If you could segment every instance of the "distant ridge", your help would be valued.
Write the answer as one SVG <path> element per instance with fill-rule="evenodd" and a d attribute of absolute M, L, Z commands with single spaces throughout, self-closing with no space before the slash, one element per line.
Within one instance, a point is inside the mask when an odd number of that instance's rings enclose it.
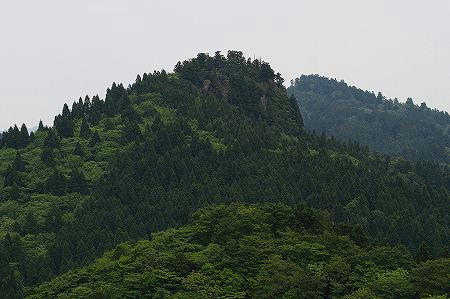
<path fill-rule="evenodd" d="M 409 98 L 405 103 L 401 103 L 396 99 L 387 99 L 380 92 L 376 95 L 372 92 L 362 90 L 352 86 L 348 86 L 345 82 L 316 75 L 303 76 L 294 80 L 288 89 L 288 93 L 295 96 L 303 115 L 306 129 L 332 136 L 342 140 L 355 140 L 367 146 L 373 150 L 392 155 L 401 155 L 410 159 L 419 160 L 427 160 L 450 164 L 450 116 L 447 112 L 429 108 L 424 102 L 419 105 L 414 104 L 413 99 Z"/>

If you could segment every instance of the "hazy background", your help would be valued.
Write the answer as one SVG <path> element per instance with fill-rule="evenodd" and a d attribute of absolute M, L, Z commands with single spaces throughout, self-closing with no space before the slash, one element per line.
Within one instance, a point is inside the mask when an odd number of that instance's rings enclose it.
<path fill-rule="evenodd" d="M 47 124 L 52 124 L 54 115 L 61 111 L 64 102 L 71 103 L 80 96 L 98 94 L 103 97 L 105 90 L 113 81 L 128 84 L 134 81 L 137 74 L 163 68 L 171 71 L 177 61 L 192 57 L 198 53 L 232 49 L 244 51 L 247 56 L 263 58 L 282 74 L 286 81 L 304 74 L 316 73 L 344 80 L 363 89 L 381 91 L 386 97 L 398 97 L 402 102 L 410 95 L 415 103 L 426 101 L 429 107 L 450 111 L 450 0 L 418 1 L 414 0 L 268 1 L 197 1 L 138 1 L 87 0 L 67 1 L 62 0 L 16 1 L 0 0 L 0 130 L 24 121 L 29 127 L 36 126 L 40 118 Z"/>

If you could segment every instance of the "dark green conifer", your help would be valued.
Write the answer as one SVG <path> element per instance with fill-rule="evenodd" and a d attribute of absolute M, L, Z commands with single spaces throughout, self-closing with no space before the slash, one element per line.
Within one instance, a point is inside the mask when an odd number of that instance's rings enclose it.
<path fill-rule="evenodd" d="M 88 194 L 89 190 L 88 184 L 85 177 L 83 172 L 79 169 L 73 169 L 70 174 L 67 186 L 67 191 L 70 192 L 77 192 L 83 194 Z"/>
<path fill-rule="evenodd" d="M 78 141 L 76 145 L 75 144 L 74 153 L 76 155 L 82 157 L 84 156 L 84 152 L 82 147 L 80 143 Z"/>
<path fill-rule="evenodd" d="M 28 130 L 25 124 L 22 124 L 20 131 L 20 132 L 18 140 L 18 146 L 19 148 L 23 148 L 27 146 L 29 142 L 29 135 Z"/>
<path fill-rule="evenodd" d="M 22 158 L 20 154 L 21 153 L 17 151 L 16 154 L 16 156 L 13 162 L 13 166 L 16 170 L 20 172 L 24 172 L 26 169 L 27 164 Z"/>
<path fill-rule="evenodd" d="M 45 146 L 43 149 L 41 156 L 42 161 L 48 166 L 54 166 L 55 164 L 55 159 L 53 149 L 49 147 Z"/>
<path fill-rule="evenodd" d="M 81 123 L 80 130 L 80 137 L 85 138 L 89 138 L 91 135 L 91 130 L 87 121 L 86 118 L 83 118 Z"/>
<path fill-rule="evenodd" d="M 100 143 L 101 140 L 99 135 L 97 131 L 94 131 L 92 134 L 91 138 L 89 142 L 89 146 L 92 147 L 99 143 Z"/>
<path fill-rule="evenodd" d="M 43 131 L 44 130 L 44 126 L 42 120 L 40 120 L 39 123 L 38 127 L 38 131 Z"/>
<path fill-rule="evenodd" d="M 46 191 L 49 193 L 60 196 L 65 194 L 67 185 L 67 180 L 65 176 L 60 172 L 56 169 L 54 169 L 52 174 L 46 181 Z"/>
<path fill-rule="evenodd" d="M 49 129 L 47 135 L 44 140 L 44 146 L 50 148 L 58 148 L 60 144 L 60 141 L 58 136 L 53 129 Z"/>
<path fill-rule="evenodd" d="M 419 247 L 416 254 L 415 259 L 417 263 L 419 263 L 424 262 L 430 259 L 431 259 L 430 249 L 427 243 L 423 242 L 422 242 Z"/>

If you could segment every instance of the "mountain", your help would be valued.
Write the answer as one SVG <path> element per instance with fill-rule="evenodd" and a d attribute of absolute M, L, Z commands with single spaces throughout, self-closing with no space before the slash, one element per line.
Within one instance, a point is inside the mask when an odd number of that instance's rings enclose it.
<path fill-rule="evenodd" d="M 294 80 L 288 89 L 288 93 L 295 96 L 305 120 L 305 128 L 344 140 L 351 139 L 368 146 L 370 149 L 392 155 L 400 155 L 415 160 L 427 160 L 450 164 L 450 115 L 446 112 L 428 108 L 426 104 L 416 105 L 410 97 L 405 103 L 399 103 L 397 99 L 387 99 L 379 92 L 377 96 L 372 92 L 364 91 L 352 86 L 348 86 L 345 82 L 314 75 L 308 75 Z"/>
<path fill-rule="evenodd" d="M 405 248 L 384 246 L 366 247 L 341 234 L 339 227 L 334 227 L 325 213 L 304 207 L 291 208 L 281 204 L 265 204 L 251 205 L 233 204 L 211 206 L 195 213 L 190 225 L 153 234 L 151 239 L 124 243 L 107 253 L 93 264 L 81 269 L 69 272 L 31 291 L 28 298 L 270 298 L 371 298 L 411 298 L 415 296 L 442 295 L 450 290 L 446 278 L 450 264 L 450 258 L 442 258 L 417 264 Z"/>
<path fill-rule="evenodd" d="M 420 261 L 445 256 L 448 243 L 448 205 L 450 185 L 449 167 L 428 161 L 413 161 L 372 152 L 355 142 L 344 142 L 303 131 L 303 120 L 294 97 L 288 95 L 280 75 L 274 72 L 268 63 L 244 58 L 241 52 L 229 51 L 227 56 L 200 54 L 195 58 L 177 64 L 173 72 L 157 71 L 137 76 L 135 83 L 127 87 L 115 83 L 107 90 L 105 99 L 87 96 L 69 105 L 65 104 L 51 128 L 40 125 L 36 133 L 28 133 L 26 126 L 11 128 L 1 136 L 0 145 L 0 292 L 19 297 L 24 293 L 32 295 L 32 288 L 68 271 L 87 265 L 121 243 L 154 238 L 152 233 L 186 225 L 194 212 L 206 206 L 239 202 L 248 204 L 283 203 L 294 209 L 304 205 L 328 215 L 333 227 L 339 227 L 338 233 L 351 239 L 360 246 L 403 246 Z"/>

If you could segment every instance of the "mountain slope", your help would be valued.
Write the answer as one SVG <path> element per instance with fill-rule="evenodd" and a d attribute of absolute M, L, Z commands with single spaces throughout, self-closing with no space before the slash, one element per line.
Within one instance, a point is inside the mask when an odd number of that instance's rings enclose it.
<path fill-rule="evenodd" d="M 276 204 L 252 205 L 232 204 L 208 207 L 195 213 L 191 225 L 154 234 L 150 240 L 121 244 L 88 267 L 68 273 L 31 291 L 27 298 L 273 298 L 352 298 L 410 298 L 416 295 L 444 295 L 449 290 L 444 277 L 450 265 L 450 259 L 442 258 L 417 265 L 405 248 L 377 247 L 362 247 L 347 237 L 339 235 L 339 228 L 333 226 L 324 213 L 300 206 L 294 209 L 284 205 Z"/>
<path fill-rule="evenodd" d="M 424 102 L 419 107 L 409 98 L 405 104 L 400 103 L 395 99 L 385 99 L 380 92 L 378 95 L 349 86 L 345 83 L 315 75 L 309 76 L 302 76 L 294 81 L 292 86 L 288 88 L 288 93 L 295 96 L 305 119 L 306 128 L 321 133 L 344 140 L 350 139 L 356 140 L 374 150 L 393 155 L 402 155 L 408 158 L 417 160 L 421 159 L 450 164 L 450 117 L 447 112 L 442 112 L 428 108 Z"/>
<path fill-rule="evenodd" d="M 416 162 L 380 155 L 352 142 L 343 142 L 306 133 L 302 129 L 302 119 L 293 97 L 288 97 L 280 76 L 275 74 L 268 64 L 244 59 L 241 52 L 230 51 L 227 56 L 199 54 L 197 58 L 177 64 L 173 73 L 155 72 L 138 76 L 135 83 L 127 87 L 114 83 L 107 91 L 105 99 L 85 97 L 69 106 L 64 104 L 62 113 L 56 117 L 52 129 L 40 125 L 36 133 L 28 134 L 27 127 L 13 128 L 3 135 L 0 152 L 0 287 L 16 293 L 21 281 L 26 287 L 35 286 L 71 269 L 86 265 L 121 242 L 146 238 L 154 232 L 186 224 L 192 213 L 199 208 L 212 204 L 240 201 L 248 203 L 281 202 L 291 205 L 303 203 L 315 208 L 328 211 L 334 222 L 353 227 L 371 244 L 403 244 L 415 253 L 424 241 L 429 247 L 428 254 L 436 256 L 448 245 L 447 211 L 450 185 L 449 169 L 430 162 Z"/>

